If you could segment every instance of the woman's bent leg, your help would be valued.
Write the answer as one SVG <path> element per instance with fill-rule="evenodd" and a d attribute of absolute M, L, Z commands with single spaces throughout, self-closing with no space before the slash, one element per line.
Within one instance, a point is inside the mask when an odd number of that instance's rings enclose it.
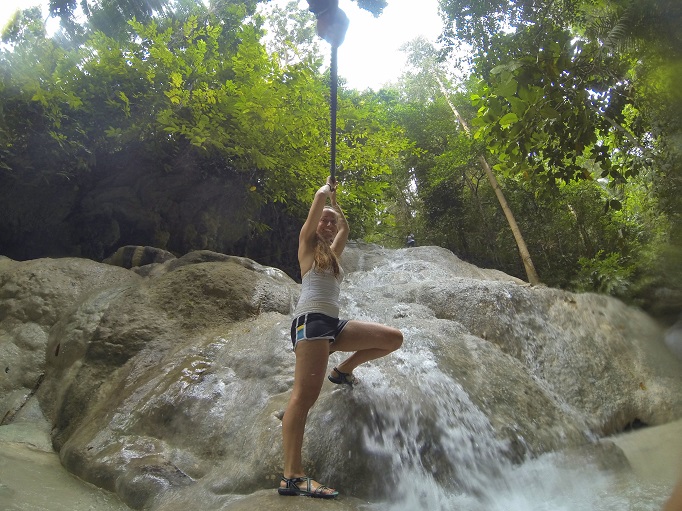
<path fill-rule="evenodd" d="M 345 373 L 351 373 L 356 367 L 365 362 L 386 356 L 400 347 L 403 341 L 403 336 L 400 330 L 385 325 L 374 323 L 351 320 L 337 337 L 331 345 L 331 350 L 342 351 L 355 351 L 350 357 L 337 366 L 338 370 Z"/>

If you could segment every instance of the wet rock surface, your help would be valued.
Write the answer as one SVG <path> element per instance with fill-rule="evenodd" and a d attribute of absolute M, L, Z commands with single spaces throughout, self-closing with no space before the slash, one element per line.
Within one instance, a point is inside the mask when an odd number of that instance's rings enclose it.
<path fill-rule="evenodd" d="M 293 380 L 294 357 L 288 337 L 290 314 L 300 287 L 284 273 L 243 258 L 202 251 L 147 268 L 146 274 L 81 259 L 0 260 L 0 350 L 8 361 L 0 401 L 7 425 L 42 413 L 49 426 L 52 444 L 65 468 L 83 480 L 114 493 L 131 508 L 171 509 L 180 502 L 201 499 L 207 509 L 237 509 L 251 498 L 262 510 L 274 505 L 317 505 L 315 500 L 294 498 L 287 504 L 273 492 L 281 473 L 281 418 Z M 452 491 L 478 494 L 484 481 L 499 474 L 501 460 L 512 465 L 545 453 L 591 445 L 635 422 L 658 426 L 682 418 L 682 364 L 665 345 L 662 330 L 648 315 L 608 297 L 532 287 L 499 272 L 477 268 L 434 246 L 392 251 L 371 245 L 351 244 L 342 262 L 348 274 L 342 288 L 342 316 L 391 324 L 404 332 L 405 344 L 397 353 L 357 369 L 363 385 L 352 390 L 326 384 L 309 418 L 304 455 L 306 469 L 319 480 L 360 500 L 340 499 L 333 509 L 360 509 L 364 502 L 385 498 L 388 491 L 427 467 L 435 484 Z M 329 366 L 340 362 L 342 354 L 333 354 Z"/>

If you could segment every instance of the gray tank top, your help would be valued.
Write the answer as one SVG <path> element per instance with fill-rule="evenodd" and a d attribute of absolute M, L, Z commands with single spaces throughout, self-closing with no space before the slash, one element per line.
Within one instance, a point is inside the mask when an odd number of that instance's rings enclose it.
<path fill-rule="evenodd" d="M 335 277 L 332 270 L 320 271 L 314 266 L 302 277 L 301 294 L 294 312 L 295 317 L 308 313 L 322 313 L 331 317 L 338 318 L 340 305 L 339 304 L 340 284 L 344 276 L 343 268 L 340 268 L 339 279 Z"/>

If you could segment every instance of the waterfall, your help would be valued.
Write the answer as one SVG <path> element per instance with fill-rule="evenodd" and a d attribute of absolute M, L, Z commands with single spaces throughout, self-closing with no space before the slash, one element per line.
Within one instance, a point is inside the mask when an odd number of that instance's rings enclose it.
<path fill-rule="evenodd" d="M 515 280 L 493 271 L 489 273 L 456 260 L 450 273 L 440 262 L 434 265 L 431 261 L 444 256 L 441 249 L 428 247 L 415 259 L 412 249 L 390 251 L 390 258 L 377 249 L 347 256 L 345 263 L 353 270 L 345 280 L 342 292 L 342 315 L 354 319 L 395 324 L 396 318 L 415 318 L 408 326 L 400 325 L 406 339 L 403 347 L 389 357 L 367 364 L 355 371 L 362 381 L 362 391 L 356 391 L 354 401 L 371 409 L 371 421 L 364 426 L 362 437 L 366 451 L 378 470 L 384 471 L 388 497 L 370 508 L 379 511 L 610 511 L 627 509 L 633 511 L 660 510 L 671 486 L 640 481 L 630 472 L 602 466 L 590 456 L 571 456 L 558 452 L 550 452 L 515 463 L 510 462 L 510 441 L 499 439 L 485 412 L 474 403 L 455 375 L 445 373 L 434 357 L 433 322 L 425 329 L 419 325 L 424 319 L 418 306 L 393 299 L 397 288 L 407 289 L 448 278 L 460 278 L 463 271 L 478 277 L 511 282 Z M 442 327 L 465 337 L 457 324 Z M 560 399 L 556 406 L 568 413 L 572 408 Z M 340 361 L 344 355 L 334 354 L 331 360 Z M 585 429 L 585 439 L 594 439 Z"/>
<path fill-rule="evenodd" d="M 499 476 L 501 470 L 509 466 L 503 454 L 507 447 L 506 443 L 496 439 L 488 419 L 471 401 L 461 386 L 440 372 L 429 352 L 420 351 L 414 347 L 427 340 L 418 338 L 418 332 L 405 332 L 418 342 L 396 354 L 393 362 L 401 376 L 401 381 L 389 381 L 377 370 L 363 371 L 363 382 L 368 385 L 368 391 L 361 398 L 371 402 L 374 422 L 364 429 L 363 436 L 367 450 L 374 456 L 387 460 L 386 470 L 393 475 L 391 482 L 396 488 L 393 498 L 398 504 L 390 509 L 407 511 L 417 509 L 443 510 L 451 509 L 449 501 L 452 494 L 484 495 L 490 480 Z M 437 459 L 442 467 L 435 473 L 429 461 Z M 427 418 L 431 425 L 425 434 L 424 422 Z"/>

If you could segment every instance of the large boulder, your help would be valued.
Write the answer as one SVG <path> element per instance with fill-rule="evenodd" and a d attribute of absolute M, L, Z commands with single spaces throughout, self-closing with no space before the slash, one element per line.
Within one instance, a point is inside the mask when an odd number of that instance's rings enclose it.
<path fill-rule="evenodd" d="M 0 359 L 3 364 L 0 381 L 0 416 L 5 422 L 9 422 L 39 387 L 45 375 L 48 352 L 48 337 L 54 325 L 80 302 L 92 293 L 126 285 L 141 279 L 132 272 L 86 260 L 73 258 L 55 259 L 43 259 L 24 262 L 17 262 L 5 257 L 0 257 Z"/>
<path fill-rule="evenodd" d="M 662 424 L 682 417 L 682 365 L 664 345 L 662 329 L 644 313 L 608 297 L 532 287 L 503 273 L 477 268 L 434 246 L 393 251 L 365 244 L 349 244 L 342 262 L 348 274 L 342 289 L 342 314 L 356 319 L 378 321 L 400 328 L 406 337 L 403 347 L 392 355 L 357 369 L 363 384 L 350 390 L 326 383 L 308 421 L 303 459 L 308 473 L 362 499 L 379 500 L 393 488 L 408 490 L 409 482 L 422 477 L 447 490 L 480 495 L 505 466 L 552 452 L 589 448 L 610 460 L 619 456 L 599 439 L 637 424 Z M 0 312 L 0 347 L 33 373 L 26 381 L 4 379 L 4 390 L 16 393 L 14 406 L 34 393 L 52 427 L 52 441 L 65 467 L 83 479 L 116 493 L 132 508 L 176 509 L 179 502 L 201 501 L 204 509 L 238 509 L 256 503 L 265 508 L 274 504 L 268 494 L 238 497 L 277 486 L 281 471 L 281 421 L 293 380 L 294 357 L 288 336 L 291 311 L 300 287 L 282 272 L 247 259 L 202 250 L 151 267 L 143 276 L 122 268 L 75 259 L 0 262 Z M 339 363 L 343 354 L 332 354 L 329 366 Z"/>

